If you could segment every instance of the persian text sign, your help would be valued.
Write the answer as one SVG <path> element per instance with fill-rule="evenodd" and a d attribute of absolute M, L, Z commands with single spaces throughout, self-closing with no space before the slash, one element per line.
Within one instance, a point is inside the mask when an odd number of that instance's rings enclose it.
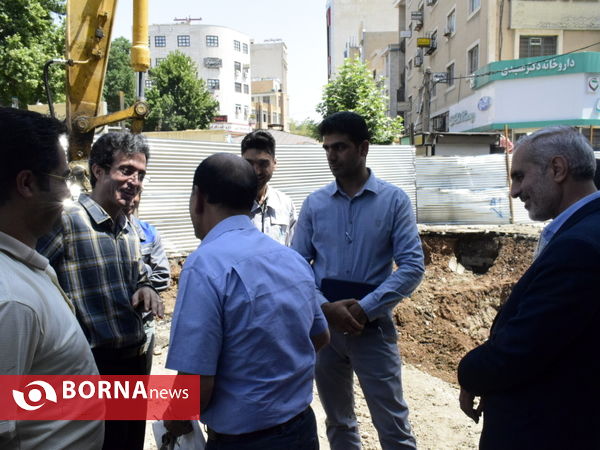
<path fill-rule="evenodd" d="M 185 420 L 199 419 L 200 395 L 200 377 L 191 375 L 110 376 L 75 376 L 65 375 L 43 376 L 32 376 L 2 375 L 0 379 L 0 420 Z"/>

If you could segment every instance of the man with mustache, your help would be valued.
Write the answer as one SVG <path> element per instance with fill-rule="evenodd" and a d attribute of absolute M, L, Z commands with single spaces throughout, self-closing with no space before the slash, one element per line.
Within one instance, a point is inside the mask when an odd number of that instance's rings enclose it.
<path fill-rule="evenodd" d="M 65 125 L 57 120 L 33 112 L 0 107 L 0 153 L 2 161 L 0 168 L 0 375 L 98 375 L 97 369 L 87 341 L 75 317 L 73 305 L 59 288 L 54 270 L 49 266 L 47 259 L 34 250 L 38 238 L 48 232 L 54 222 L 60 218 L 64 201 L 70 194 L 67 183 L 71 176 L 61 141 L 67 142 Z M 58 421 L 0 420 L 0 449 L 58 448 L 72 450 L 86 449 L 97 450 L 101 449 L 104 430 L 104 421 L 62 420 Z"/>
<path fill-rule="evenodd" d="M 150 149 L 141 135 L 111 132 L 101 136 L 92 147 L 89 162 L 92 191 L 90 195 L 81 194 L 75 206 L 65 211 L 56 227 L 38 242 L 38 251 L 46 256 L 57 273 L 60 284 L 75 305 L 78 320 L 90 344 L 100 374 L 115 375 L 147 375 L 144 350 L 145 334 L 140 313 L 150 310 L 161 318 L 165 307 L 149 281 L 141 256 L 139 239 L 127 218 L 126 214 L 141 189 Z M 143 449 L 145 421 L 107 421 L 103 449 Z"/>
<path fill-rule="evenodd" d="M 293 202 L 286 194 L 268 185 L 277 164 L 275 157 L 275 140 L 269 132 L 262 130 L 256 130 L 245 136 L 241 144 L 242 157 L 248 161 L 252 166 L 258 179 L 258 193 L 252 208 L 250 216 L 257 228 L 283 245 L 290 245 L 297 216 Z"/>
<path fill-rule="evenodd" d="M 553 220 L 542 232 L 534 262 L 517 283 L 495 319 L 488 340 L 464 356 L 458 368 L 458 379 L 461 385 L 460 404 L 462 410 L 477 423 L 483 412 L 484 421 L 480 449 L 583 449 L 600 448 L 600 415 L 597 410 L 600 399 L 600 385 L 598 381 L 600 362 L 596 355 L 600 346 L 598 284 L 600 269 L 600 195 L 593 182 L 596 165 L 592 148 L 587 140 L 575 129 L 564 125 L 542 129 L 519 140 L 514 153 L 511 170 L 511 195 L 523 201 L 531 219 L 540 221 Z M 475 397 L 482 398 L 475 408 Z"/>

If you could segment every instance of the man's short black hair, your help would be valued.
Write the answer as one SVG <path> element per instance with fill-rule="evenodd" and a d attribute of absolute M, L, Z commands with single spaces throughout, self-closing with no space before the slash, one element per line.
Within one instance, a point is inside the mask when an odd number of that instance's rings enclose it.
<path fill-rule="evenodd" d="M 268 131 L 262 130 L 255 130 L 244 137 L 241 144 L 241 151 L 242 155 L 249 149 L 254 149 L 266 152 L 275 159 L 275 140 L 272 135 Z"/>
<path fill-rule="evenodd" d="M 59 137 L 68 133 L 65 125 L 56 119 L 39 114 L 35 112 L 10 108 L 0 107 L 0 152 L 1 156 L 0 171 L 0 205 L 8 201 L 10 190 L 15 180 L 17 174 L 23 170 L 30 170 L 36 174 L 41 183 L 48 183 L 46 173 L 50 172 L 59 165 Z"/>
<path fill-rule="evenodd" d="M 250 212 L 258 190 L 258 180 L 251 165 L 241 157 L 226 153 L 218 153 L 208 157 L 198 166 L 195 172 L 193 183 L 203 194 L 207 196 L 207 201 L 212 204 L 220 204 L 227 209 Z"/>
<path fill-rule="evenodd" d="M 354 112 L 348 111 L 341 111 L 327 116 L 318 126 L 318 131 L 321 138 L 326 135 L 335 134 L 343 134 L 348 136 L 352 142 L 358 145 L 359 144 L 366 140 L 369 141 L 371 137 L 368 127 L 363 117 Z"/>
<path fill-rule="evenodd" d="M 119 152 L 127 155 L 131 155 L 137 153 L 143 153 L 146 158 L 146 163 L 148 163 L 150 156 L 149 148 L 144 137 L 139 134 L 133 134 L 127 131 L 125 132 L 110 132 L 103 135 L 93 144 L 89 159 L 89 163 L 90 181 L 93 188 L 96 183 L 96 177 L 93 175 L 92 168 L 94 164 L 107 169 L 111 167 L 114 161 L 114 155 Z"/>

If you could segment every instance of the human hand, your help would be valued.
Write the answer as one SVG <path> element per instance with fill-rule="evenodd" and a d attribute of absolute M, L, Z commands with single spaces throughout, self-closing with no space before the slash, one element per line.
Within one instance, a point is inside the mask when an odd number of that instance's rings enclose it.
<path fill-rule="evenodd" d="M 357 321 L 362 325 L 364 325 L 368 322 L 368 318 L 366 314 L 361 306 L 359 302 L 357 302 L 353 304 L 348 308 L 349 311 L 355 319 Z"/>
<path fill-rule="evenodd" d="M 139 305 L 143 305 L 144 311 L 151 311 L 156 316 L 163 319 L 164 313 L 164 304 L 157 292 L 149 287 L 145 286 L 140 288 L 133 294 L 132 299 L 132 304 L 135 309 Z"/>
<path fill-rule="evenodd" d="M 187 434 L 193 431 L 192 423 L 188 420 L 164 420 L 163 422 L 165 427 L 169 433 L 176 437 L 178 437 L 182 435 Z"/>
<path fill-rule="evenodd" d="M 475 396 L 467 391 L 461 387 L 459 398 L 460 407 L 462 411 L 476 423 L 478 423 L 483 409 L 483 402 L 481 398 L 479 400 L 479 404 L 475 409 Z"/>
<path fill-rule="evenodd" d="M 334 302 L 326 303 L 322 305 L 323 312 L 330 326 L 334 329 L 345 334 L 360 335 L 364 327 L 364 325 L 357 321 L 349 309 L 351 306 L 357 303 L 357 299 L 346 299 Z"/>

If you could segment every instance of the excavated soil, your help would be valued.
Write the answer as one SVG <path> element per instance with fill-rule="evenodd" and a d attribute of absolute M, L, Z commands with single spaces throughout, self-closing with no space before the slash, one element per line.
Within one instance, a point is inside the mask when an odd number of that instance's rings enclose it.
<path fill-rule="evenodd" d="M 494 233 L 474 233 L 470 234 L 450 233 L 446 234 L 428 234 L 422 235 L 426 264 L 426 270 L 423 282 L 410 298 L 401 303 L 395 310 L 395 318 L 400 337 L 399 343 L 404 360 L 426 372 L 449 382 L 456 382 L 455 371 L 461 357 L 468 351 L 484 341 L 488 334 L 490 326 L 499 308 L 509 295 L 512 287 L 530 265 L 536 244 L 536 236 L 514 235 L 501 235 Z"/>

